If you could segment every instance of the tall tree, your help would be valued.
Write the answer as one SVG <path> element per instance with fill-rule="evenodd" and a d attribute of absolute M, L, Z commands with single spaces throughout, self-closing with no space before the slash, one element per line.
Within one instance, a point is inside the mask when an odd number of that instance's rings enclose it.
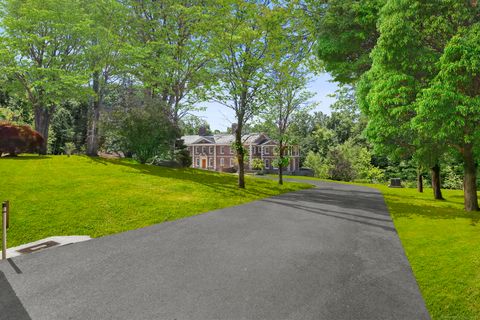
<path fill-rule="evenodd" d="M 281 29 L 283 13 L 277 10 L 268 0 L 262 1 L 226 0 L 222 3 L 224 10 L 219 32 L 214 43 L 218 51 L 218 59 L 216 63 L 217 68 L 218 84 L 215 88 L 213 96 L 214 100 L 233 110 L 237 126 L 234 133 L 236 154 L 239 168 L 238 183 L 239 188 L 245 188 L 244 169 L 244 159 L 246 152 L 243 146 L 242 136 L 244 127 L 265 105 L 264 95 L 268 88 L 268 72 L 273 59 L 272 48 L 275 44 L 275 33 Z"/>
<path fill-rule="evenodd" d="M 179 128 L 179 123 L 181 119 L 196 107 L 196 103 L 203 99 L 205 90 L 214 79 L 210 69 L 213 58 L 212 37 L 221 15 L 217 14 L 216 0 L 166 0 L 162 1 L 140 0 L 123 0 L 127 5 L 132 13 L 130 29 L 131 35 L 131 73 L 142 82 L 145 89 L 146 99 L 161 99 L 165 105 L 165 112 L 175 128 Z M 172 143 L 172 156 L 175 143 L 173 138 Z"/>
<path fill-rule="evenodd" d="M 277 10 L 283 15 L 281 29 L 275 33 L 275 40 L 278 44 L 271 47 L 275 58 L 269 69 L 269 89 L 267 103 L 262 117 L 270 126 L 269 135 L 278 142 L 276 164 L 278 168 L 278 183 L 283 185 L 283 171 L 289 162 L 288 152 L 289 144 L 293 144 L 292 138 L 289 134 L 289 128 L 296 114 L 307 111 L 308 107 L 315 106 L 308 101 L 315 95 L 306 90 L 311 72 L 309 68 L 313 63 L 314 57 L 311 50 L 314 43 L 313 37 L 305 24 L 306 18 L 303 11 L 297 1 L 281 2 Z"/>
<path fill-rule="evenodd" d="M 34 111 L 35 119 L 35 128 L 44 138 L 44 143 L 41 147 L 40 153 L 45 154 L 47 150 L 48 132 L 52 111 L 64 100 L 74 97 L 82 90 L 85 83 L 85 71 L 80 65 L 82 58 L 85 41 L 84 37 L 88 30 L 90 23 L 82 1 L 78 0 L 65 1 L 61 0 L 1 0 L 0 5 L 2 13 L 0 42 L 1 40 L 0 55 L 2 59 L 1 72 L 10 75 L 18 84 L 21 89 L 18 93 L 26 97 Z"/>
<path fill-rule="evenodd" d="M 276 164 L 278 168 L 278 180 L 279 184 L 283 184 L 283 170 L 289 164 L 288 149 L 292 145 L 294 141 L 289 131 L 290 126 L 296 114 L 304 112 L 315 105 L 308 101 L 313 97 L 314 93 L 308 92 L 305 88 L 308 79 L 306 73 L 309 71 L 304 71 L 297 69 L 293 65 L 287 66 L 283 64 L 282 68 L 276 69 L 272 72 L 273 86 L 270 95 L 270 100 L 263 114 L 263 118 L 268 126 L 270 123 L 269 135 L 278 142 L 278 146 Z"/>
<path fill-rule="evenodd" d="M 420 99 L 416 124 L 420 129 L 431 133 L 431 139 L 436 143 L 446 143 L 459 152 L 463 159 L 464 167 L 464 206 L 466 211 L 475 211 L 479 210 L 477 195 L 477 181 L 476 177 L 477 169 L 476 155 L 478 157 L 480 133 L 480 22 L 471 26 L 462 28 L 456 36 L 451 39 L 445 49 L 440 61 L 440 70 L 429 88 L 425 89 Z"/>
<path fill-rule="evenodd" d="M 358 88 L 358 93 L 363 110 L 367 115 L 369 119 L 367 134 L 376 147 L 385 153 L 395 156 L 411 156 L 425 145 L 424 134 L 419 135 L 418 131 L 412 125 L 412 120 L 416 114 L 416 107 L 417 97 L 422 88 L 426 88 L 435 76 L 437 71 L 437 62 L 448 40 L 455 34 L 459 27 L 467 23 L 472 18 L 470 2 L 448 1 L 431 1 L 407 0 L 397 1 L 391 0 L 386 3 L 380 12 L 379 29 L 380 35 L 375 48 L 372 52 L 372 67 L 368 73 L 363 76 Z M 441 200 L 439 173 L 439 157 L 441 153 L 432 154 L 437 156 L 432 167 L 432 179 L 434 183 L 434 197 Z"/>
<path fill-rule="evenodd" d="M 325 70 L 331 74 L 335 81 L 345 84 L 354 84 L 364 72 L 368 71 L 371 65 L 370 53 L 377 41 L 379 33 L 376 28 L 379 12 L 386 0 L 303 0 L 305 10 L 312 22 L 313 30 L 317 39 L 317 54 Z"/>
<path fill-rule="evenodd" d="M 123 53 L 122 55 L 123 44 L 126 39 L 125 28 L 125 23 L 127 16 L 126 8 L 120 4 L 117 0 L 91 0 L 85 1 L 87 10 L 91 20 L 91 27 L 87 36 L 86 51 L 86 62 L 90 75 L 90 84 L 92 91 L 90 102 L 86 154 L 92 156 L 98 155 L 99 141 L 99 125 L 100 115 L 109 83 L 115 80 L 121 71 L 125 71 L 120 64 L 126 62 Z"/>

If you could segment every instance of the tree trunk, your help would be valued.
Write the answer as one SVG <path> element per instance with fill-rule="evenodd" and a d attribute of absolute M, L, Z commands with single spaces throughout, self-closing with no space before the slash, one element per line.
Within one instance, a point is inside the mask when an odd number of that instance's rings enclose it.
<path fill-rule="evenodd" d="M 34 106 L 35 120 L 35 130 L 41 134 L 44 140 L 42 144 L 39 149 L 39 154 L 43 155 L 47 154 L 48 140 L 48 134 L 50 122 L 51 114 L 51 110 L 42 106 Z"/>
<path fill-rule="evenodd" d="M 432 186 L 434 197 L 434 199 L 440 200 L 444 200 L 441 190 L 440 172 L 440 168 L 439 164 L 435 164 L 431 169 Z"/>
<path fill-rule="evenodd" d="M 234 131 L 235 137 L 235 143 L 237 147 L 236 149 L 238 164 L 238 187 L 241 188 L 245 188 L 244 166 L 244 151 L 241 136 L 242 127 L 239 123 L 235 132 Z M 242 146 L 241 148 L 238 146 Z"/>
<path fill-rule="evenodd" d="M 417 176 L 417 188 L 418 192 L 423 193 L 423 177 L 421 172 L 419 172 Z"/>
<path fill-rule="evenodd" d="M 278 181 L 279 185 L 283 185 L 283 165 L 282 161 L 283 157 L 283 143 L 280 139 L 279 144 L 279 157 L 280 159 L 278 167 L 279 167 L 278 177 Z"/>
<path fill-rule="evenodd" d="M 87 155 L 92 156 L 97 156 L 99 147 L 98 126 L 102 101 L 101 91 L 100 86 L 100 77 L 99 72 L 94 72 L 93 77 L 93 90 L 95 94 L 94 98 L 92 100 L 92 107 L 91 105 L 89 124 L 87 142 Z"/>
<path fill-rule="evenodd" d="M 473 152 L 473 148 L 472 144 L 466 144 L 463 150 L 464 170 L 464 207 L 466 211 L 478 211 L 479 209 L 477 196 L 476 175 L 476 167 Z"/>

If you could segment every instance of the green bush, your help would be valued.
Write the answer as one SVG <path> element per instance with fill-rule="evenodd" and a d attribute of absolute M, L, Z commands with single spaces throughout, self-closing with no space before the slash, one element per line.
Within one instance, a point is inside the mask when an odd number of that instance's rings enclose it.
<path fill-rule="evenodd" d="M 329 178 L 334 180 L 345 181 L 352 181 L 356 178 L 356 173 L 351 161 L 351 159 L 347 159 L 340 149 L 336 148 L 328 152 L 328 159 L 330 163 L 329 169 L 328 174 L 329 172 Z"/>
<path fill-rule="evenodd" d="M 153 104 L 148 106 L 132 108 L 119 123 L 117 135 L 118 133 L 119 142 L 125 154 L 131 153 L 133 157 L 143 164 L 157 156 L 165 156 L 170 150 L 171 142 L 176 136 L 176 132 L 172 126 L 160 104 Z"/>
<path fill-rule="evenodd" d="M 356 145 L 350 140 L 341 145 L 330 149 L 327 153 L 326 157 L 322 157 L 320 153 L 315 153 L 311 151 L 308 153 L 305 162 L 305 166 L 313 170 L 316 177 L 328 179 L 347 181 L 359 180 L 371 182 L 380 182 L 384 181 L 384 171 L 371 163 L 372 156 L 366 147 Z"/>
<path fill-rule="evenodd" d="M 254 158 L 252 161 L 252 168 L 255 170 L 263 170 L 265 169 L 265 165 L 263 160 L 259 158 Z"/>
<path fill-rule="evenodd" d="M 325 164 L 325 159 L 318 153 L 312 152 L 314 151 L 309 151 L 306 157 L 304 165 L 308 168 L 312 169 L 314 173 L 315 177 L 326 179 L 329 178 L 329 166 L 326 162 Z"/>

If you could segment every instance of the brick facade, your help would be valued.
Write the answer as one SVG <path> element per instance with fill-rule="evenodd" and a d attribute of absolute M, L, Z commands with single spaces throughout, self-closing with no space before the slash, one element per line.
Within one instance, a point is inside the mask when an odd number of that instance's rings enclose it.
<path fill-rule="evenodd" d="M 223 171 L 230 170 L 237 167 L 236 154 L 231 146 L 234 140 L 234 135 L 220 134 L 218 135 L 206 136 L 194 135 L 182 137 L 186 144 L 192 158 L 192 167 L 207 170 Z M 252 170 L 251 165 L 254 158 L 263 159 L 265 170 L 269 172 L 274 172 L 278 169 L 273 167 L 272 163 L 276 157 L 275 151 L 276 147 L 276 143 L 263 134 L 244 135 L 243 141 L 249 157 L 245 164 L 247 170 Z M 298 146 L 292 146 L 288 148 L 287 154 L 290 159 L 290 163 L 285 169 L 286 172 L 295 172 L 299 170 L 299 160 L 300 156 Z"/>

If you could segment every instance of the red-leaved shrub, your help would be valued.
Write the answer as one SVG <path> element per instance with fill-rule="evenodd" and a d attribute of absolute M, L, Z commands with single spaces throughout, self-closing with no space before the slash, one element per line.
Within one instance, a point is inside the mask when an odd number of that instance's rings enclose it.
<path fill-rule="evenodd" d="M 6 122 L 0 122 L 0 155 L 7 153 L 12 156 L 14 156 L 20 153 L 39 153 L 40 147 L 44 142 L 44 138 L 36 131 L 25 125 L 16 125 Z"/>

